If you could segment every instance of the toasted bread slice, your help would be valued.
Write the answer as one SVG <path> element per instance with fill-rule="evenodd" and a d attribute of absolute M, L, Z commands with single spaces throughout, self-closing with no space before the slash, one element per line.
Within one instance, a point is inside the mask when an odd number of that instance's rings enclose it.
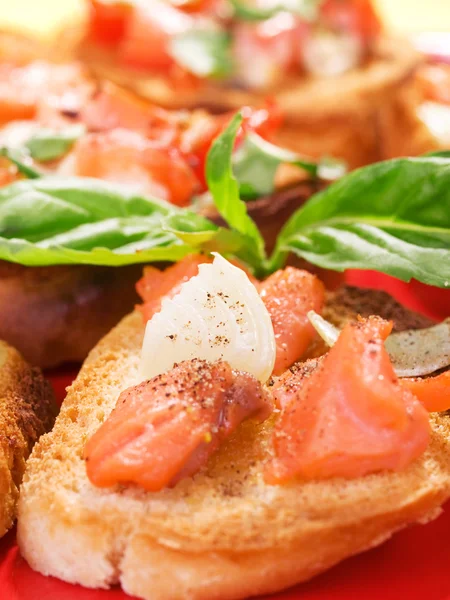
<path fill-rule="evenodd" d="M 0 536 L 4 535 L 15 520 L 19 486 L 25 469 L 25 463 L 37 438 L 52 427 L 56 414 L 56 406 L 52 390 L 38 369 L 29 367 L 17 351 L 4 342 L 0 342 Z"/>
<path fill-rule="evenodd" d="M 98 77 L 112 80 L 167 108 L 205 108 L 214 112 L 237 110 L 246 105 L 255 106 L 263 105 L 268 97 L 275 98 L 286 120 L 279 134 L 278 143 L 310 156 L 332 155 L 346 159 L 351 168 L 393 156 L 421 154 L 437 147 L 434 138 L 416 114 L 418 102 L 415 73 L 421 59 L 416 50 L 405 39 L 381 38 L 374 48 L 372 58 L 359 68 L 332 79 L 301 76 L 290 76 L 277 86 L 257 92 L 225 86 L 213 81 L 204 81 L 192 90 L 174 89 L 172 81 L 118 66 L 113 54 L 87 41 L 80 45 L 79 56 Z"/>
<path fill-rule="evenodd" d="M 81 362 L 96 343 L 126 314 L 131 310 L 138 300 L 134 285 L 142 271 L 142 266 L 136 265 L 115 268 L 80 265 L 68 265 L 44 267 L 26 267 L 0 260 L 0 337 L 17 348 L 31 364 L 46 368 L 70 361 Z"/>
<path fill-rule="evenodd" d="M 246 422 L 211 460 L 205 470 L 169 489 L 153 494 L 131 485 L 98 490 L 88 481 L 82 456 L 84 444 L 111 412 L 121 391 L 136 382 L 139 356 L 144 330 L 141 315 L 134 313 L 124 319 L 91 353 L 68 394 L 53 431 L 41 439 L 29 460 L 20 499 L 18 538 L 22 554 L 33 568 L 44 574 L 89 587 L 104 588 L 119 582 L 127 593 L 149 600 L 230 600 L 277 591 L 307 579 L 349 556 L 380 544 L 398 530 L 413 522 L 424 522 L 437 516 L 441 505 L 450 495 L 450 417 L 437 415 L 431 417 L 432 440 L 425 454 L 401 473 L 384 472 L 355 480 L 293 481 L 289 485 L 271 486 L 264 483 L 261 470 L 268 453 L 268 443 L 273 424 L 270 420 L 259 426 Z"/>

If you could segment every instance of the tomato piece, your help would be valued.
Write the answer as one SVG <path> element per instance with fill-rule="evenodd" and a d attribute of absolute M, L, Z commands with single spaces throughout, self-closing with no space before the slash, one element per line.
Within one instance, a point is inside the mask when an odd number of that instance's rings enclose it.
<path fill-rule="evenodd" d="M 100 487 L 107 487 L 119 483 L 135 483 L 150 491 L 158 491 L 198 472 L 225 439 L 229 437 L 245 419 L 255 418 L 261 421 L 268 417 L 271 411 L 270 402 L 260 383 L 249 374 L 233 371 L 227 363 L 220 361 L 212 363 L 195 359 L 181 363 L 169 371 L 122 393 L 113 412 L 86 444 L 84 453 L 88 477 L 93 484 Z"/>
<path fill-rule="evenodd" d="M 365 41 L 369 42 L 375 38 L 381 33 L 382 27 L 380 19 L 375 10 L 371 0 L 325 0 L 321 6 L 321 21 L 325 26 L 337 31 L 350 34 L 358 37 Z"/>
<path fill-rule="evenodd" d="M 197 186 L 197 182 L 194 174 L 183 158 L 174 150 L 155 147 L 150 140 L 138 133 L 122 129 L 115 129 L 105 133 L 90 134 L 80 139 L 75 146 L 74 151 L 76 173 L 83 176 L 92 177 L 129 185 L 135 187 L 137 191 L 158 197 L 180 206 L 184 206 L 189 204 Z"/>
<path fill-rule="evenodd" d="M 133 3 L 125 0 L 110 1 L 100 0 L 90 0 L 89 5 L 89 37 L 97 43 L 108 46 L 115 46 L 123 37 L 126 29 L 127 23 L 133 11 Z"/>
<path fill-rule="evenodd" d="M 124 37 L 117 50 L 118 61 L 125 66 L 141 70 L 148 70 L 163 73 L 175 63 L 170 55 L 168 45 L 172 36 L 183 33 L 192 27 L 192 20 L 190 16 L 164 2 L 157 2 L 156 4 L 142 5 L 137 6 L 129 19 Z"/>
<path fill-rule="evenodd" d="M 229 122 L 231 118 L 228 114 L 224 116 L 214 116 L 205 114 L 191 120 L 188 128 L 181 134 L 180 141 L 180 150 L 187 159 L 194 171 L 201 184 L 202 191 L 206 191 L 207 187 L 205 173 L 205 167 L 207 154 L 213 141 L 220 133 Z"/>
<path fill-rule="evenodd" d="M 260 295 L 270 315 L 275 334 L 276 346 L 276 359 L 273 374 L 280 375 L 303 355 L 315 335 L 315 331 L 307 316 L 308 311 L 313 310 L 320 313 L 324 305 L 325 288 L 321 281 L 315 276 L 308 272 L 292 267 L 288 267 L 274 273 L 260 285 Z"/>
<path fill-rule="evenodd" d="M 292 376 L 296 381 L 291 381 L 290 396 L 275 427 L 273 438 L 275 457 L 268 465 L 264 476 L 269 483 L 282 483 L 296 476 L 316 480 L 338 477 L 356 478 L 383 470 L 402 470 L 423 453 L 429 443 L 430 429 L 428 413 L 416 397 L 399 383 L 383 343 L 391 331 L 392 325 L 376 316 L 345 326 L 336 343 L 313 372 L 304 376 L 302 370 Z M 292 388 L 296 383 L 298 389 L 292 394 Z"/>

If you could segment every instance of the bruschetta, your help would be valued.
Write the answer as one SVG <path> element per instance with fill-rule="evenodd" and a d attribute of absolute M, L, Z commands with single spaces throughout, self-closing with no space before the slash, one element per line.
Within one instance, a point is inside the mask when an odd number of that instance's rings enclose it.
<path fill-rule="evenodd" d="M 18 533 L 21 552 L 32 567 L 42 573 L 93 588 L 106 588 L 119 583 L 128 594 L 148 600 L 207 599 L 233 600 L 279 591 L 325 570 L 346 557 L 378 545 L 408 524 L 434 519 L 450 493 L 450 427 L 447 414 L 431 415 L 395 374 L 383 342 L 395 322 L 397 329 L 428 324 L 385 296 L 348 289 L 325 299 L 323 286 L 316 277 L 289 266 L 259 285 L 218 255 L 213 261 L 192 257 L 159 275 L 147 273 L 140 287 L 144 302 L 142 309 L 128 316 L 92 351 L 67 396 L 52 433 L 42 439 L 30 458 L 21 494 Z M 335 314 L 348 320 L 332 349 L 320 358 L 298 363 L 315 334 L 306 311 L 322 311 L 324 304 L 329 320 Z M 358 318 L 358 313 L 374 313 L 383 317 Z"/>
<path fill-rule="evenodd" d="M 204 108 L 218 112 L 237 109 L 244 105 L 261 106 L 267 97 L 275 99 L 286 118 L 278 136 L 279 144 L 317 157 L 327 153 L 343 157 L 352 168 L 394 156 L 420 154 L 430 149 L 431 139 L 415 113 L 418 101 L 414 75 L 420 62 L 420 56 L 406 40 L 394 39 L 385 34 L 370 0 L 326 0 L 308 3 L 258 2 L 220 0 L 209 2 L 157 2 L 147 6 L 134 1 L 91 0 L 87 30 L 80 47 L 79 57 L 99 75 L 117 82 L 165 106 L 173 108 Z"/>

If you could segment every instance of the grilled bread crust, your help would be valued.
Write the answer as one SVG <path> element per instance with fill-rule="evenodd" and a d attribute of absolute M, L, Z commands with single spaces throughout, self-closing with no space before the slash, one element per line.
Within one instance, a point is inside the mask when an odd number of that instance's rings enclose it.
<path fill-rule="evenodd" d="M 139 356 L 144 330 L 140 314 L 134 313 L 125 318 L 91 353 L 68 394 L 52 432 L 42 437 L 29 460 L 20 498 L 18 537 L 22 553 L 31 566 L 42 573 L 93 588 L 106 588 L 119 582 L 128 594 L 149 600 L 233 600 L 277 591 L 310 578 L 349 556 L 380 544 L 395 532 L 414 522 L 425 522 L 439 515 L 441 505 L 450 495 L 450 418 L 444 415 L 431 415 L 432 437 L 427 452 L 400 473 L 384 472 L 353 480 L 335 479 L 320 482 L 295 480 L 286 485 L 272 486 L 265 484 L 262 477 L 262 467 L 270 452 L 269 442 L 273 424 L 270 420 L 261 425 L 245 422 L 197 476 L 182 481 L 175 487 L 152 494 L 134 486 L 118 486 L 108 489 L 95 488 L 88 480 L 82 455 L 84 444 L 111 412 L 121 391 L 136 382 Z M 354 316 L 363 309 L 355 307 Z"/>
<path fill-rule="evenodd" d="M 25 469 L 25 462 L 38 438 L 52 427 L 56 416 L 56 406 L 53 393 L 49 383 L 45 381 L 39 369 L 30 367 L 15 349 L 0 340 L 0 536 L 4 535 L 15 520 L 19 486 Z"/>
<path fill-rule="evenodd" d="M 275 98 L 286 120 L 276 142 L 306 155 L 318 157 L 331 155 L 345 159 L 352 168 L 391 157 L 420 154 L 436 148 L 437 144 L 434 137 L 418 117 L 416 111 L 421 98 L 414 75 L 422 59 L 406 40 L 387 37 L 379 40 L 373 50 L 372 58 L 360 67 L 336 78 L 288 77 L 275 87 L 258 92 L 222 86 L 214 82 L 205 81 L 191 91 L 179 89 L 174 92 L 173 84 L 164 79 L 117 66 L 111 53 L 86 41 L 80 45 L 79 56 L 99 78 L 110 79 L 163 106 L 174 109 L 185 108 L 204 108 L 213 112 L 237 110 L 246 105 L 255 106 L 264 105 L 268 97 Z"/>

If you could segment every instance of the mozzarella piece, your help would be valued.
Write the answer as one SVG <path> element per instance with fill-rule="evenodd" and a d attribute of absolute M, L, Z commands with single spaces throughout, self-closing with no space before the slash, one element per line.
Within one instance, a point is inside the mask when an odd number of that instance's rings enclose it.
<path fill-rule="evenodd" d="M 216 253 L 214 263 L 200 265 L 198 275 L 186 282 L 175 297 L 163 299 L 160 311 L 147 323 L 141 357 L 140 372 L 141 380 L 148 380 L 159 374 L 169 371 L 176 363 L 195 358 L 213 361 L 221 359 L 228 362 L 233 368 L 250 373 L 263 383 L 272 375 L 276 351 L 274 331 L 269 314 L 255 287 L 244 272 Z"/>

